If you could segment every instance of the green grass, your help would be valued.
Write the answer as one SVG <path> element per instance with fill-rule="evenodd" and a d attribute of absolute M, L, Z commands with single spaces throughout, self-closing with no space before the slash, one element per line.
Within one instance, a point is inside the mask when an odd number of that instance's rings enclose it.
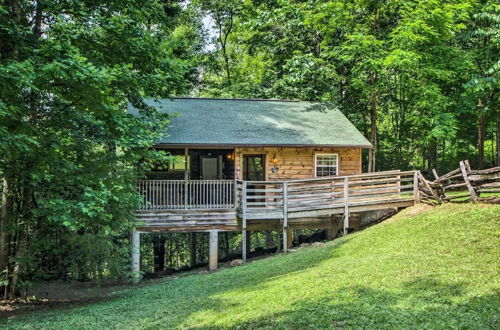
<path fill-rule="evenodd" d="M 450 197 L 460 195 L 468 195 L 467 197 L 463 197 L 455 199 L 453 200 L 456 201 L 466 201 L 470 200 L 470 194 L 468 190 L 464 190 L 460 191 L 449 191 L 444 194 L 448 197 Z M 500 194 L 498 193 L 484 193 L 484 192 L 480 194 L 480 197 L 484 198 L 496 196 L 500 197 Z"/>
<path fill-rule="evenodd" d="M 200 274 L 165 280 L 125 290 L 116 298 L 79 307 L 14 316 L 0 323 L 0 327 L 21 328 L 117 328 L 121 329 L 140 328 L 292 328 L 464 328 L 475 329 L 500 327 L 499 238 L 500 206 L 463 204 L 459 205 L 448 204 L 414 215 L 415 209 L 409 208 L 386 222 L 318 247 L 303 248 L 294 253 L 273 257 L 209 274 Z"/>

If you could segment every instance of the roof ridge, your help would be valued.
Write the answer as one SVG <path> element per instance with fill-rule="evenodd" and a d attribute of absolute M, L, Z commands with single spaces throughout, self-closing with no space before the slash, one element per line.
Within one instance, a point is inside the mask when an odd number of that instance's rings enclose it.
<path fill-rule="evenodd" d="M 252 98 L 218 98 L 198 97 L 174 97 L 170 99 L 177 99 L 184 100 L 182 99 L 193 100 L 207 100 L 228 101 L 264 101 L 283 102 L 299 102 L 299 100 L 281 99 L 272 99 Z"/>

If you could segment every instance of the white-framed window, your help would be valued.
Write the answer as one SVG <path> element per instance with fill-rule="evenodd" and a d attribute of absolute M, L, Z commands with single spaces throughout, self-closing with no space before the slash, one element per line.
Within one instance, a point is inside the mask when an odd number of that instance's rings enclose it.
<path fill-rule="evenodd" d="M 333 176 L 338 175 L 338 169 L 339 165 L 338 154 L 315 154 L 315 177 L 329 176 Z"/>

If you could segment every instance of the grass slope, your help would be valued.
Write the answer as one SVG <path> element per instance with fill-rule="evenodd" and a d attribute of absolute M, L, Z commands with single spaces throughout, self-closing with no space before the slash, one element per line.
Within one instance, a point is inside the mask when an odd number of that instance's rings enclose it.
<path fill-rule="evenodd" d="M 318 247 L 303 248 L 294 253 L 273 257 L 215 273 L 186 276 L 126 290 L 118 297 L 84 306 L 47 312 L 16 316 L 0 322 L 0 327 L 17 328 L 256 328 L 450 328 L 499 328 L 499 254 L 498 245 L 500 214 L 500 206 L 447 204 L 418 214 L 411 207 L 389 221 Z"/>

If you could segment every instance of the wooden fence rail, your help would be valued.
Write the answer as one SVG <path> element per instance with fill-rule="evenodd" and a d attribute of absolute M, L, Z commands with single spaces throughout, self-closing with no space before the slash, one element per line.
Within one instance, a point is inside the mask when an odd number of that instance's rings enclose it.
<path fill-rule="evenodd" d="M 418 180 L 420 199 L 423 202 L 432 205 L 441 204 L 447 202 L 453 202 L 458 203 L 482 201 L 496 203 L 500 203 L 500 196 L 483 196 L 486 194 L 500 194 L 500 167 L 496 167 L 483 170 L 472 170 L 467 160 L 460 162 L 460 167 L 439 177 L 434 169 L 433 172 L 435 177 L 434 181 L 428 180 L 418 171 Z"/>

